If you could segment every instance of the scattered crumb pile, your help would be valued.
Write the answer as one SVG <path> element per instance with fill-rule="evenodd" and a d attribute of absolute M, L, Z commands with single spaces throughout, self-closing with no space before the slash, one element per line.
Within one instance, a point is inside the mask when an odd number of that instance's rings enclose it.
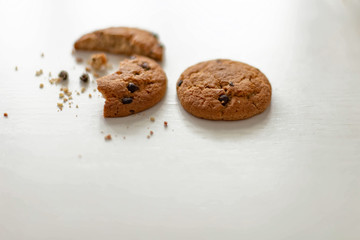
<path fill-rule="evenodd" d="M 90 77 L 88 73 L 90 73 L 95 77 L 99 77 L 99 73 L 96 71 L 103 71 L 103 74 L 108 74 L 104 70 L 113 68 L 108 62 L 107 57 L 104 53 L 100 53 L 91 55 L 91 57 L 88 61 L 89 66 L 85 66 L 85 71 L 79 78 L 82 85 L 81 89 L 72 91 L 63 85 L 65 85 L 66 81 L 70 79 L 67 71 L 63 70 L 57 75 L 59 76 L 53 78 L 51 72 L 48 73 L 49 80 L 48 80 L 51 85 L 56 85 L 61 84 L 60 92 L 57 98 L 62 101 L 57 103 L 58 111 L 62 111 L 67 104 L 70 109 L 73 103 L 73 91 L 78 96 L 86 92 L 87 87 L 83 87 L 85 83 L 87 85 L 90 81 Z M 43 69 L 35 71 L 35 76 L 40 76 L 44 73 Z M 113 140 L 111 134 L 109 134 L 104 137 L 105 141 Z M 79 57 L 76 57 L 76 62 L 80 64 L 83 63 L 83 59 Z M 150 130 L 149 135 L 147 135 L 148 140 L 154 135 L 154 131 Z M 42 89 L 45 87 L 44 83 L 40 83 L 38 88 Z M 168 121 L 163 122 L 165 128 L 169 127 L 168 126 Z M 151 122 L 155 122 L 155 117 L 151 116 L 150 119 Z M 4 113 L 4 117 L 8 118 L 8 113 Z M 92 99 L 92 96 L 89 92 L 88 97 Z M 18 66 L 15 66 L 15 71 L 18 71 Z M 44 53 L 41 53 L 41 57 L 44 58 Z M 95 92 L 98 90 L 94 87 L 93 92 Z M 78 104 L 76 104 L 76 108 L 80 108 Z M 123 136 L 123 139 L 126 139 L 126 136 Z M 79 155 L 79 159 L 83 156 Z M 92 82 L 96 82 L 93 79 Z M 103 133 L 103 131 L 100 132 Z"/>

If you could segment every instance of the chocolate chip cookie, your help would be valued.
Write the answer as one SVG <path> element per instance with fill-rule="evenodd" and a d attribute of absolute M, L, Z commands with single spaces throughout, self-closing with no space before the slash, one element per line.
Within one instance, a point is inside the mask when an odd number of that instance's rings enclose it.
<path fill-rule="evenodd" d="M 156 34 L 143 30 L 135 28 L 121 27 L 112 27 L 106 29 L 98 30 L 94 32 L 83 35 L 80 39 L 75 42 L 74 47 L 77 50 L 84 50 L 103 51 L 116 54 L 122 54 L 129 55 L 136 54 L 146 56 L 154 59 L 158 61 L 161 61 L 163 57 L 163 45 L 159 42 Z"/>
<path fill-rule="evenodd" d="M 272 91 L 270 83 L 264 74 L 258 69 L 244 63 L 223 59 L 212 60 L 199 63 L 188 68 L 182 73 L 177 83 L 177 95 L 184 109 L 196 117 L 213 120 L 237 120 L 249 118 L 264 111 L 270 104 Z"/>
<path fill-rule="evenodd" d="M 97 79 L 98 89 L 106 99 L 104 109 L 104 117 L 121 117 L 130 115 L 147 109 L 153 106 L 161 100 L 164 96 L 166 91 L 167 79 L 165 74 L 161 67 L 154 60 L 141 56 L 133 56 L 128 59 L 126 59 L 120 63 L 119 70 L 110 75 Z"/>

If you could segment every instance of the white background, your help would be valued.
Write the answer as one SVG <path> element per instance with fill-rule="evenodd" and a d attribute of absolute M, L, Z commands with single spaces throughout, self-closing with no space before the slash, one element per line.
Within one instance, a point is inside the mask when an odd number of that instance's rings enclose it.
<path fill-rule="evenodd" d="M 360 238 L 360 4 L 358 0 L 209 1 L 153 1 L 148 0 L 116 1 L 1 1 L 0 6 L 0 218 L 0 240 L 57 240 L 140 239 L 153 240 L 293 239 L 355 240 Z M 70 73 L 69 90 L 80 90 L 79 76 L 84 71 L 85 63 L 77 64 L 71 52 L 73 42 L 83 33 L 110 26 L 135 26 L 158 33 L 167 50 L 163 66 L 169 82 L 166 98 L 155 107 L 140 114 L 124 118 L 106 119 L 102 118 L 103 98 L 94 93 L 95 83 L 90 83 L 85 94 L 74 97 L 74 106 L 58 112 L 56 106 L 60 87 L 48 83 L 48 73 L 55 75 L 63 68 Z M 273 87 L 272 105 L 262 114 L 247 120 L 232 122 L 216 122 L 198 119 L 185 112 L 177 100 L 175 84 L 183 69 L 198 62 L 216 58 L 228 58 L 245 62 L 257 67 L 267 75 Z M 121 57 L 110 55 L 115 70 Z M 114 140 L 105 143 L 104 135 L 111 133 Z M 44 69 L 44 75 L 35 78 L 35 70 Z M 162 121 L 168 121 L 169 127 L 165 129 Z M 90 53 L 81 53 L 82 57 L 88 58 Z M 44 89 L 39 89 L 40 82 L 45 84 Z M 153 124 L 149 119 L 152 115 L 156 120 Z M 155 134 L 147 139 L 150 130 Z M 8 118 L 3 117 L 4 112 L 9 114 Z"/>

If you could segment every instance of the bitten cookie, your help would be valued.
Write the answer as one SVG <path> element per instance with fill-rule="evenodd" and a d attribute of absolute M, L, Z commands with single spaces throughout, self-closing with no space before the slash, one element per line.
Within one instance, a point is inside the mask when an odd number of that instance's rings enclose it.
<path fill-rule="evenodd" d="M 136 54 L 146 56 L 154 59 L 158 61 L 161 61 L 163 57 L 163 46 L 158 40 L 157 35 L 144 30 L 139 29 L 135 28 L 119 27 L 113 27 L 105 29 L 98 30 L 94 32 L 83 35 L 80 39 L 75 42 L 74 48 L 78 50 L 88 50 L 103 51 L 116 54 L 122 54 L 129 55 Z"/>
<path fill-rule="evenodd" d="M 177 83 L 177 95 L 184 109 L 196 117 L 213 120 L 235 120 L 246 119 L 262 112 L 269 106 L 271 99 L 271 86 L 265 75 L 257 69 L 247 64 L 230 60 L 218 59 L 199 63 L 188 68 L 182 73 Z"/>
<path fill-rule="evenodd" d="M 165 94 L 166 90 L 167 80 L 166 76 L 160 65 L 153 60 L 142 56 L 133 56 L 128 59 L 126 59 L 120 63 L 118 71 L 110 75 L 97 79 L 98 89 L 106 99 L 104 107 L 104 117 L 121 117 L 136 113 L 147 109 L 153 106 L 161 100 Z"/>

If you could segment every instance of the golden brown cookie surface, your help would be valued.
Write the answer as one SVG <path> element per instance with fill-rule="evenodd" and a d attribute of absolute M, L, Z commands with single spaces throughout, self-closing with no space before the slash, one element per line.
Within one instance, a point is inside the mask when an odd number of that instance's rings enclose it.
<path fill-rule="evenodd" d="M 116 54 L 122 54 L 129 55 L 136 54 L 146 56 L 154 59 L 158 61 L 161 61 L 163 57 L 163 47 L 158 40 L 156 35 L 148 31 L 135 28 L 121 27 L 111 27 L 86 34 L 76 41 L 73 47 L 78 50 L 84 50 L 103 51 Z"/>
<path fill-rule="evenodd" d="M 188 68 L 182 73 L 177 83 L 177 95 L 184 109 L 196 117 L 213 120 L 235 120 L 246 119 L 262 112 L 269 106 L 271 99 L 271 86 L 265 75 L 257 69 L 244 63 L 223 59 L 218 59 L 199 63 Z"/>
<path fill-rule="evenodd" d="M 104 109 L 104 117 L 121 117 L 130 115 L 147 109 L 153 106 L 161 100 L 165 94 L 166 90 L 167 80 L 166 76 L 160 65 L 153 60 L 142 56 L 135 56 L 121 62 L 118 71 L 107 76 L 97 79 L 98 89 L 106 99 Z"/>

